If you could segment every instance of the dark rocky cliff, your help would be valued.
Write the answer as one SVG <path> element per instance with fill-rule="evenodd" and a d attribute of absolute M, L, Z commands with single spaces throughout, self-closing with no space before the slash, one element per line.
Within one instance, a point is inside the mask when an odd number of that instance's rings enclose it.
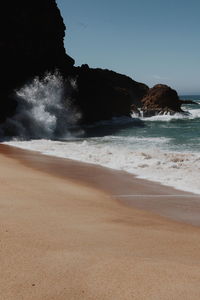
<path fill-rule="evenodd" d="M 61 15 L 55 0 L 36 0 L 32 1 L 18 0 L 11 3 L 4 1 L 0 2 L 0 52 L 1 78 L 2 76 L 0 95 L 1 106 L 0 121 L 3 122 L 8 116 L 12 116 L 15 111 L 17 103 L 13 95 L 13 91 L 23 85 L 31 78 L 42 75 L 47 71 L 53 71 L 58 68 L 65 78 L 71 76 L 77 78 L 77 82 L 78 86 L 74 101 L 82 112 L 83 117 L 82 122 L 93 122 L 102 119 L 108 119 L 114 116 L 126 115 L 130 115 L 130 105 L 134 102 L 139 101 L 146 93 L 148 89 L 147 85 L 140 84 L 127 77 L 108 70 L 95 69 L 91 69 L 87 67 L 75 68 L 73 59 L 66 54 L 63 41 L 65 34 L 65 26 Z"/>
<path fill-rule="evenodd" d="M 13 1 L 10 5 L 9 1 L 2 1 L 0 5 L 0 16 L 1 34 L 0 39 L 1 67 L 7 76 L 5 80 L 9 85 L 22 82 L 31 76 L 37 75 L 47 70 L 51 70 L 56 67 L 65 68 L 65 73 L 72 67 L 74 63 L 73 59 L 66 55 L 64 46 L 65 26 L 59 10 L 54 0 L 39 0 L 29 1 L 19 0 L 17 1 Z"/>
<path fill-rule="evenodd" d="M 159 111 L 172 106 L 180 112 L 180 103 L 177 97 L 177 94 L 171 93 L 172 98 L 168 97 L 168 104 L 166 101 L 166 93 L 157 90 L 156 98 L 154 100 L 154 91 L 150 90 L 150 94 L 145 98 L 149 90 L 145 84 L 139 83 L 126 76 L 112 71 L 99 69 L 92 69 L 85 65 L 81 67 L 74 67 L 74 60 L 66 54 L 64 46 L 65 26 L 61 15 L 55 0 L 36 0 L 32 1 L 18 0 L 11 3 L 8 1 L 0 1 L 0 64 L 1 68 L 0 109 L 0 123 L 4 122 L 6 118 L 12 116 L 15 112 L 17 105 L 14 93 L 15 89 L 22 86 L 35 76 L 42 76 L 48 71 L 53 71 L 57 68 L 67 80 L 68 77 L 76 78 L 77 83 L 77 87 L 76 91 L 73 95 L 75 105 L 79 108 L 82 113 L 82 122 L 88 123 L 123 115 L 129 116 L 131 112 L 131 108 L 137 111 L 138 106 L 149 110 Z"/>
<path fill-rule="evenodd" d="M 3 120 L 14 111 L 16 104 L 12 97 L 12 93 L 15 88 L 19 87 L 36 75 L 40 75 L 49 70 L 54 70 L 55 68 L 64 69 L 66 74 L 71 72 L 74 63 L 73 59 L 66 55 L 63 41 L 65 33 L 65 26 L 59 10 L 54 0 L 37 0 L 31 1 L 20 0 L 16 1 L 0 1 L 0 57 L 1 87 L 0 91 L 1 105 L 1 110 L 0 119 Z"/>

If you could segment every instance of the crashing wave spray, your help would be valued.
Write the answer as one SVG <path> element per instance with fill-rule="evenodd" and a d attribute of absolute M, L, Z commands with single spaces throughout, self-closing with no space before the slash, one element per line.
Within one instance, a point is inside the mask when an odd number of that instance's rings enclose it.
<path fill-rule="evenodd" d="M 71 136 L 70 127 L 75 126 L 80 119 L 81 115 L 73 106 L 71 95 L 76 90 L 76 82 L 74 79 L 68 80 L 64 80 L 58 72 L 52 73 L 47 73 L 42 80 L 37 77 L 30 83 L 26 85 L 16 92 L 16 96 L 18 104 L 16 114 L 11 118 L 7 119 L 5 123 L 1 126 L 1 130 L 4 135 L 12 135 L 21 138 L 46 138 L 50 139 L 55 138 L 66 138 Z"/>

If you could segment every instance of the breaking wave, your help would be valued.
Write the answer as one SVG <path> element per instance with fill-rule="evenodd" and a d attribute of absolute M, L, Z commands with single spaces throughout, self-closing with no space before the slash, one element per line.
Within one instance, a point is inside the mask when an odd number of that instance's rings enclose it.
<path fill-rule="evenodd" d="M 16 91 L 17 107 L 16 113 L 12 118 L 8 118 L 4 124 L 0 128 L 2 137 L 12 135 L 22 139 L 39 138 L 43 138 L 52 139 L 60 137 L 61 138 L 71 137 L 70 128 L 76 125 L 81 116 L 80 114 L 73 106 L 72 94 L 76 88 L 76 84 L 75 80 L 64 80 L 58 72 L 53 73 L 47 73 L 42 80 L 37 77 L 31 82 L 27 84 L 19 90 Z"/>
<path fill-rule="evenodd" d="M 200 119 L 200 109 L 190 109 L 186 108 L 185 113 L 176 113 L 173 115 L 172 115 L 169 113 L 164 114 L 160 114 L 150 117 L 137 117 L 139 116 L 133 113 L 132 112 L 132 117 L 133 119 L 137 119 L 137 118 L 143 121 L 150 121 L 155 122 L 153 121 L 168 122 L 178 120 L 187 120 Z"/>
<path fill-rule="evenodd" d="M 162 115 L 158 115 L 146 118 L 141 118 L 142 120 L 151 121 L 159 121 L 163 122 L 175 120 L 190 120 L 198 118 L 200 118 L 200 109 L 190 109 L 192 110 L 187 110 L 187 114 L 184 115 L 184 114 L 177 113 L 173 115 L 168 114 Z"/>

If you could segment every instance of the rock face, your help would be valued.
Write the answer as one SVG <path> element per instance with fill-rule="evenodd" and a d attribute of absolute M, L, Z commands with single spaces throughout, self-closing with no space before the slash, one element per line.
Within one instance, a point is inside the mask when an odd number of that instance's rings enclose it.
<path fill-rule="evenodd" d="M 148 91 L 147 95 L 142 99 L 142 107 L 141 107 L 144 116 L 149 117 L 147 116 L 152 116 L 158 114 L 167 114 L 165 113 L 173 114 L 177 112 L 184 113 L 180 106 L 184 103 L 179 98 L 177 92 L 166 85 L 165 85 L 160 84 L 156 85 Z"/>
<path fill-rule="evenodd" d="M 167 112 L 172 113 L 177 112 L 182 112 L 181 107 L 181 103 L 176 92 L 167 86 L 161 85 L 156 86 L 150 90 L 145 84 L 139 83 L 124 75 L 119 74 L 112 71 L 99 69 L 92 69 L 85 65 L 81 67 L 74 67 L 74 60 L 66 54 L 64 46 L 65 26 L 61 15 L 55 0 L 35 0 L 33 1 L 21 0 L 9 2 L 4 0 L 0 2 L 0 64 L 1 68 L 0 111 L 0 123 L 3 123 L 6 119 L 14 114 L 16 110 L 17 104 L 14 93 L 15 89 L 22 86 L 35 76 L 42 76 L 48 71 L 53 71 L 57 68 L 65 78 L 71 77 L 76 80 L 77 88 L 73 95 L 74 104 L 79 108 L 82 113 L 82 123 L 89 123 L 112 118 L 118 116 L 130 116 L 131 109 L 138 113 L 138 107 L 143 110 L 145 115 L 150 115 Z"/>
<path fill-rule="evenodd" d="M 14 81 L 12 82 L 27 80 L 28 77 L 40 74 L 47 70 L 51 70 L 56 67 L 61 68 L 65 68 L 65 72 L 74 65 L 74 60 L 66 55 L 63 41 L 65 34 L 65 26 L 59 10 L 56 4 L 55 0 L 38 0 L 30 1 L 21 0 L 17 1 L 13 1 L 11 6 L 8 1 L 2 1 L 0 5 L 0 15 L 1 29 L 2 33 L 0 37 L 1 41 L 0 46 L 1 58 L 1 66 L 9 77 L 8 82 Z"/>
<path fill-rule="evenodd" d="M 58 68 L 65 71 L 66 74 L 70 73 L 74 63 L 73 59 L 66 55 L 63 41 L 65 33 L 65 26 L 55 0 L 36 0 L 32 1 L 18 0 L 11 3 L 8 1 L 1 1 L 0 6 L 0 47 L 1 85 L 0 95 L 1 101 L 1 111 L 0 120 L 3 120 L 14 111 L 16 104 L 12 97 L 12 93 L 15 88 L 22 85 L 31 78 L 37 75 L 41 75 L 46 71 Z"/>
<path fill-rule="evenodd" d="M 124 75 L 122 75 L 112 71 L 99 69 L 91 69 L 86 64 L 81 67 L 76 69 L 77 79 L 78 92 L 77 99 L 77 103 L 82 111 L 83 117 L 82 122 L 87 123 L 108 119 L 119 116 L 130 116 L 130 108 L 132 104 L 139 105 L 143 97 L 147 92 L 149 88 L 145 84 L 139 83 Z"/>
<path fill-rule="evenodd" d="M 12 116 L 15 112 L 17 104 L 13 92 L 15 89 L 20 87 L 35 76 L 41 76 L 47 71 L 59 70 L 65 78 L 71 77 L 76 78 L 78 87 L 74 99 L 75 103 L 81 110 L 83 117 L 82 122 L 88 123 L 123 115 L 130 115 L 130 107 L 132 103 L 139 104 L 141 99 L 146 93 L 148 89 L 146 85 L 138 83 L 126 76 L 111 71 L 98 69 L 91 69 L 86 65 L 79 68 L 73 67 L 75 61 L 66 54 L 63 41 L 65 34 L 65 26 L 55 0 L 38 0 L 30 1 L 21 0 L 13 1 L 11 6 L 9 1 L 1 1 L 0 6 L 0 25 L 1 30 L 0 41 L 0 60 L 2 80 L 1 82 L 0 99 L 1 110 L 0 117 L 0 122 L 4 122 L 7 117 Z"/>

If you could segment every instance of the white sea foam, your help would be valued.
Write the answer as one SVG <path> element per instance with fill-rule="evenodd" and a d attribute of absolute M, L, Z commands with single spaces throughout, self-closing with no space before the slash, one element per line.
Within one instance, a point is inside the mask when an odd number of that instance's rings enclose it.
<path fill-rule="evenodd" d="M 138 177 L 160 182 L 163 184 L 171 186 L 181 190 L 193 192 L 200 194 L 200 182 L 199 178 L 200 166 L 200 154 L 194 153 L 189 153 L 171 152 L 163 150 L 158 150 L 157 144 L 169 142 L 164 138 L 147 138 L 146 145 L 151 142 L 151 147 L 144 146 L 143 148 L 140 142 L 140 149 L 123 145 L 123 140 L 119 144 L 120 137 L 107 137 L 103 138 L 97 138 L 78 141 L 73 141 L 63 142 L 47 140 L 17 141 L 8 142 L 7 144 L 31 150 L 39 151 L 44 154 L 67 158 L 100 165 L 115 169 L 126 171 L 137 175 Z M 142 138 L 131 138 L 141 142 Z M 113 143 L 113 139 L 118 139 L 117 143 Z M 128 142 L 126 145 L 130 145 Z"/>
<path fill-rule="evenodd" d="M 153 117 L 141 117 L 140 119 L 144 121 L 157 121 L 164 122 L 173 120 L 184 119 L 189 119 L 189 120 L 193 119 L 200 118 L 200 109 L 186 109 L 184 110 L 188 113 L 185 114 L 177 113 L 173 115 L 168 114 L 152 116 Z M 134 118 L 135 118 L 134 114 L 133 117 Z"/>

